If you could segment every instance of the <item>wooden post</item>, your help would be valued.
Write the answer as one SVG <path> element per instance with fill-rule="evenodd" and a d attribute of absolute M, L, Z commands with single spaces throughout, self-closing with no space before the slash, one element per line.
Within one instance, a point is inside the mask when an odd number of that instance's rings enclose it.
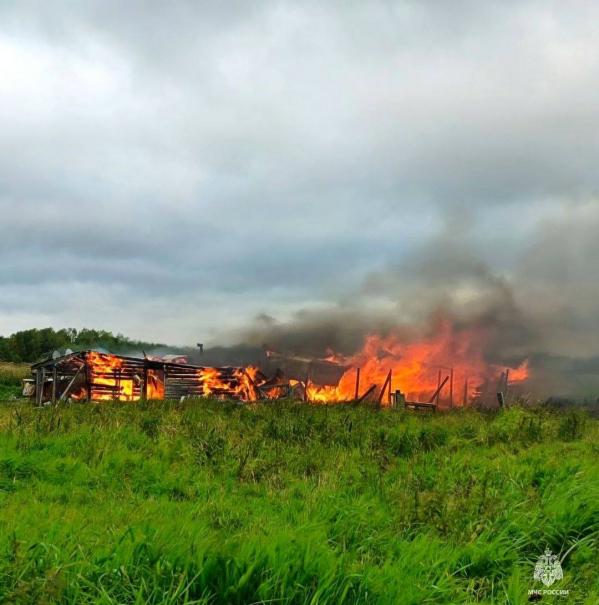
<path fill-rule="evenodd" d="M 167 378 L 168 380 L 167 364 L 163 364 L 163 376 L 162 374 L 163 380 L 163 390 L 164 392 L 163 399 L 168 399 L 167 392 Z"/>
<path fill-rule="evenodd" d="M 450 408 L 453 408 L 453 396 L 454 376 L 454 371 L 453 366 L 450 370 L 450 377 L 449 390 Z"/>
<path fill-rule="evenodd" d="M 57 387 L 57 382 L 58 374 L 56 365 L 54 365 L 52 373 L 52 387 L 51 402 L 54 404 L 56 401 Z"/>
<path fill-rule="evenodd" d="M 146 360 L 144 359 L 143 380 L 140 391 L 140 399 L 144 401 L 147 400 L 147 396 L 148 388 L 147 390 L 148 380 L 148 369 Z M 145 352 L 143 357 L 145 358 Z"/>
<path fill-rule="evenodd" d="M 37 368 L 35 378 L 36 378 L 36 382 L 35 401 L 37 406 L 41 405 L 41 368 Z"/>
<path fill-rule="evenodd" d="M 388 385 L 390 385 L 391 379 L 391 370 L 389 370 L 389 371 L 381 389 L 378 399 L 378 404 L 380 405 L 381 404 L 386 390 Z"/>
<path fill-rule="evenodd" d="M 468 402 L 468 378 L 466 377 L 464 385 L 463 405 L 464 406 L 466 406 Z"/>
<path fill-rule="evenodd" d="M 392 405 L 393 401 L 392 400 L 392 369 L 390 369 L 389 372 L 389 376 L 388 395 L 388 401 L 389 405 Z"/>
<path fill-rule="evenodd" d="M 46 370 L 44 366 L 41 371 L 40 391 L 39 398 L 39 405 L 42 405 L 44 396 L 44 388 L 45 384 Z"/>
<path fill-rule="evenodd" d="M 85 363 L 86 384 L 87 392 L 87 401 L 91 403 L 92 397 L 92 380 L 91 371 L 89 367 L 87 358 L 86 356 Z"/>
<path fill-rule="evenodd" d="M 504 386 L 505 382 L 505 373 L 502 371 L 497 383 L 497 392 L 502 391 L 503 391 Z"/>
<path fill-rule="evenodd" d="M 357 400 L 359 396 L 360 378 L 360 367 L 356 367 L 356 373 L 355 392 L 354 399 Z"/>
<path fill-rule="evenodd" d="M 509 381 L 509 368 L 507 368 L 505 374 L 505 382 L 504 397 L 506 404 L 507 402 L 508 393 Z"/>
<path fill-rule="evenodd" d="M 436 395 L 436 404 L 438 407 L 439 403 L 439 397 L 441 389 L 441 370 L 439 370 L 438 373 L 438 379 Z"/>
<path fill-rule="evenodd" d="M 440 383 L 437 389 L 434 393 L 429 401 L 429 403 L 434 403 L 436 398 L 436 405 L 438 405 L 439 397 L 439 395 L 442 389 L 449 379 L 449 376 L 446 376 L 444 380 Z"/>

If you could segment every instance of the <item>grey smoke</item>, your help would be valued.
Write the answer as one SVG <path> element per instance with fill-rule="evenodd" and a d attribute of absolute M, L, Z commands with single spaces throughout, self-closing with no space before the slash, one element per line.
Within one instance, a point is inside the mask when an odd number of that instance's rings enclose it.
<path fill-rule="evenodd" d="M 396 264 L 370 274 L 359 288 L 337 304 L 320 311 L 306 310 L 297 312 L 291 321 L 279 323 L 273 318 L 259 319 L 239 336 L 243 341 L 255 344 L 264 342 L 283 350 L 323 355 L 329 347 L 346 354 L 356 351 L 367 334 L 397 332 L 407 339 L 433 333 L 442 319 L 451 320 L 457 331 L 482 326 L 491 337 L 484 352 L 489 363 L 513 365 L 529 358 L 533 372 L 529 387 L 537 395 L 563 394 L 592 395 L 599 386 L 599 345 L 596 340 L 599 323 L 599 269 L 596 261 L 599 257 L 599 205 L 590 202 L 559 209 L 552 219 L 541 220 L 533 231 L 527 246 L 501 271 L 491 269 L 477 249 L 474 228 L 466 219 L 457 226 L 454 217 L 445 223 L 439 233 Z M 492 248 L 500 244 L 501 239 L 486 242 Z"/>

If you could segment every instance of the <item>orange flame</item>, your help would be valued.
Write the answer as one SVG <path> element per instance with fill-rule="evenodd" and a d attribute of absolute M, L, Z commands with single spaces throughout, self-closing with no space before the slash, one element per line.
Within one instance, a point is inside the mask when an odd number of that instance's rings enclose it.
<path fill-rule="evenodd" d="M 106 400 L 135 401 L 141 399 L 143 379 L 142 372 L 133 375 L 130 367 L 125 374 L 125 361 L 121 357 L 92 351 L 87 354 L 88 378 L 91 389 L 91 400 Z M 196 385 L 201 385 L 201 396 L 208 396 L 239 399 L 247 401 L 256 401 L 260 395 L 256 386 L 265 379 L 255 367 L 239 368 L 225 368 L 203 367 L 195 370 Z M 162 369 L 147 368 L 147 399 L 165 399 L 165 375 Z M 83 387 L 77 393 L 72 395 L 73 399 L 83 399 L 88 396 L 87 389 Z"/>
<path fill-rule="evenodd" d="M 117 356 L 98 353 L 93 351 L 88 354 L 87 359 L 90 369 L 90 381 L 92 386 L 92 398 L 95 400 L 107 400 L 116 399 L 124 401 L 132 401 L 140 398 L 138 396 L 134 396 L 133 379 L 120 376 L 120 372 L 123 366 L 123 360 Z M 101 391 L 93 387 L 93 386 L 103 385 L 110 388 Z"/>
<path fill-rule="evenodd" d="M 147 369 L 147 398 L 153 400 L 159 400 L 164 399 L 165 393 L 164 374 L 163 370 Z"/>
<path fill-rule="evenodd" d="M 233 397 L 247 401 L 256 401 L 259 397 L 256 385 L 253 379 L 258 373 L 258 369 L 250 366 L 246 368 L 230 368 L 230 373 L 224 373 L 228 369 L 209 367 L 199 368 L 196 373 L 202 386 L 202 395 L 206 397 L 211 396 Z"/>
<path fill-rule="evenodd" d="M 378 397 L 390 374 L 390 387 L 388 382 L 381 404 L 388 405 L 390 397 L 386 395 L 400 389 L 409 401 L 429 401 L 441 383 L 447 378 L 439 398 L 462 405 L 471 400 L 483 384 L 498 381 L 504 368 L 487 363 L 484 359 L 483 350 L 486 338 L 484 333 L 471 330 L 455 331 L 449 322 L 444 322 L 436 336 L 413 342 L 404 342 L 395 334 L 386 337 L 371 335 L 366 338 L 363 348 L 353 356 L 342 359 L 348 367 L 337 387 L 315 385 L 309 382 L 307 388 L 308 399 L 315 402 L 351 401 L 356 395 L 357 367 L 361 370 L 358 396 L 362 395 L 373 385 L 378 385 L 373 394 Z M 521 382 L 529 377 L 528 361 L 524 361 L 518 368 L 509 368 L 509 383 Z M 339 355 L 331 355 L 331 359 L 340 360 Z"/>

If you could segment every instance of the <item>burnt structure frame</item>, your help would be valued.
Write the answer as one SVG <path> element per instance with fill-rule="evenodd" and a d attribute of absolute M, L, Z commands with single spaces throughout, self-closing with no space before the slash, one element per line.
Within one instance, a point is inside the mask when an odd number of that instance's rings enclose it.
<path fill-rule="evenodd" d="M 84 350 L 59 357 L 44 360 L 31 365 L 35 388 L 34 402 L 39 406 L 49 402 L 53 404 L 67 399 L 72 393 L 73 387 L 83 383 L 87 401 L 102 399 L 122 400 L 120 380 L 132 382 L 130 401 L 147 400 L 149 371 L 162 372 L 164 387 L 163 399 L 178 399 L 184 396 L 200 397 L 204 395 L 204 383 L 201 377 L 201 371 L 209 369 L 204 366 L 177 363 L 103 353 L 92 350 Z M 120 367 L 102 376 L 114 381 L 114 385 L 95 382 L 89 357 L 92 353 L 118 359 Z M 260 399 L 260 392 L 255 386 L 244 368 L 230 367 L 211 368 L 216 370 L 221 378 L 234 384 L 240 375 L 246 375 L 249 383 L 255 390 L 256 397 Z M 236 398 L 233 389 L 213 389 L 211 395 Z"/>

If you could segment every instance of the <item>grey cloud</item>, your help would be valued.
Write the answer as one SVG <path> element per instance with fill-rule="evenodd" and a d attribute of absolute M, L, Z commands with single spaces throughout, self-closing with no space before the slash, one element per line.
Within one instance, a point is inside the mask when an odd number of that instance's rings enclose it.
<path fill-rule="evenodd" d="M 0 130 L 0 333 L 41 323 L 82 325 L 95 317 L 104 327 L 155 340 L 192 344 L 197 336 L 230 342 L 241 334 L 255 342 L 268 335 L 252 319 L 261 312 L 277 318 L 273 337 L 299 344 L 307 330 L 310 345 L 352 347 L 366 330 L 422 321 L 441 308 L 462 322 L 496 322 L 500 354 L 597 355 L 589 327 L 598 318 L 594 285 L 594 203 L 599 187 L 595 125 L 599 119 L 599 74 L 595 28 L 599 9 L 590 3 L 520 2 L 225 3 L 31 2 L 0 6 Z M 568 230 L 567 244 L 557 244 Z"/>

